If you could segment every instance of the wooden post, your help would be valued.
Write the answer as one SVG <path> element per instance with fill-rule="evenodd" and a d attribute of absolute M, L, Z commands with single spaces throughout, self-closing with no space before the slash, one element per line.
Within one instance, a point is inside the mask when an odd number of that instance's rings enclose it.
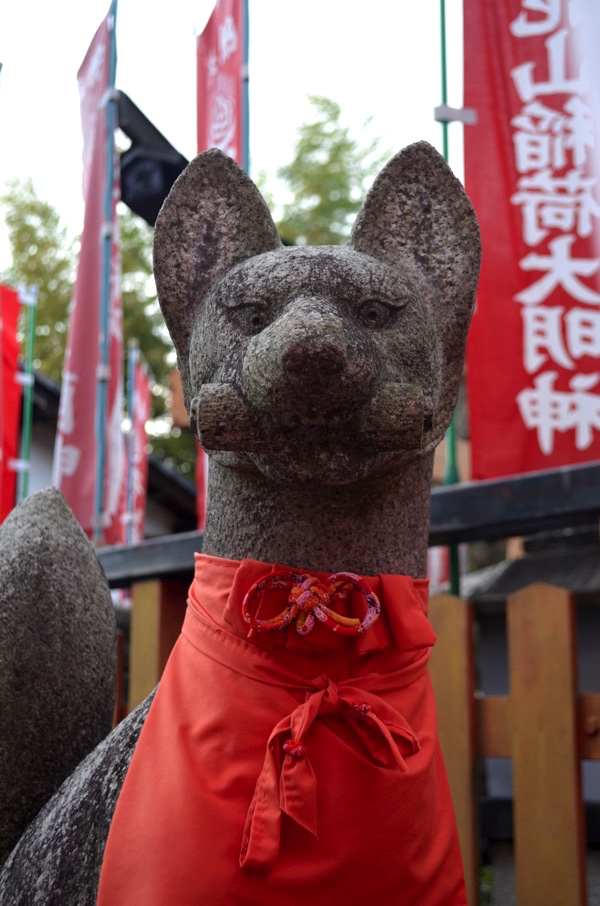
<path fill-rule="evenodd" d="M 458 827 L 469 906 L 476 906 L 478 901 L 479 845 L 478 822 L 478 802 L 476 790 L 476 742 L 473 622 L 471 605 L 459 598 L 448 595 L 437 595 L 430 600 L 429 609 L 430 621 L 438 637 L 430 661 L 430 673 L 435 693 L 439 735 L 446 766 Z"/>
<path fill-rule="evenodd" d="M 585 844 L 577 725 L 576 654 L 573 604 L 567 591 L 543 585 L 533 585 L 509 597 L 507 609 L 511 699 L 515 859 L 518 904 L 542 903 L 546 906 L 582 906 L 586 903 Z"/>
<path fill-rule="evenodd" d="M 185 612 L 189 584 L 187 580 L 170 579 L 138 583 L 132 587 L 132 603 L 129 660 L 129 711 L 133 710 L 149 694 L 159 681 L 170 653 L 180 632 Z"/>

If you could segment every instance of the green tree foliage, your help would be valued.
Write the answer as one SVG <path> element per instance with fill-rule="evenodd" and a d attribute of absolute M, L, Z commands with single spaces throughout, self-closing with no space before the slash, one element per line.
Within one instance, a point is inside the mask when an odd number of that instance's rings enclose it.
<path fill-rule="evenodd" d="M 69 236 L 56 210 L 39 196 L 31 180 L 9 182 L 0 197 L 12 254 L 12 265 L 1 279 L 13 285 L 35 286 L 39 291 L 34 368 L 60 384 L 67 337 L 68 315 L 76 272 L 78 242 Z M 159 308 L 152 273 L 152 231 L 141 219 L 124 208 L 120 221 L 123 277 L 122 282 L 124 349 L 125 360 L 129 339 L 136 339 L 153 377 L 153 419 L 149 427 L 153 452 L 188 475 L 194 470 L 195 444 L 189 432 L 171 431 L 170 420 L 166 417 L 169 372 L 175 367 L 175 354 Z"/>
<path fill-rule="evenodd" d="M 35 356 L 37 369 L 55 381 L 60 382 L 66 342 L 69 308 L 75 278 L 78 244 L 68 236 L 55 209 L 48 203 L 39 198 L 31 180 L 10 183 L 0 198 L 4 211 L 12 253 L 12 266 L 3 278 L 16 285 L 21 284 L 38 287 L 38 307 Z M 152 275 L 151 228 L 125 208 L 120 220 L 123 277 L 122 284 L 123 315 L 125 340 L 137 338 L 145 359 L 159 384 L 166 384 L 169 370 L 174 366 L 174 353 L 159 309 Z"/>
<path fill-rule="evenodd" d="M 188 477 L 193 476 L 196 453 L 196 445 L 191 432 L 172 426 L 169 418 L 165 418 L 169 393 L 169 374 L 176 366 L 175 353 L 158 304 L 153 276 L 152 259 L 152 230 L 143 220 L 124 207 L 120 220 L 122 263 L 122 291 L 124 344 L 131 338 L 138 339 L 142 356 L 154 377 L 153 394 L 153 422 L 149 427 L 152 452 L 166 463 Z"/>
<path fill-rule="evenodd" d="M 175 367 L 175 354 L 158 303 L 153 276 L 152 259 L 152 230 L 145 222 L 125 208 L 120 217 L 122 268 L 122 291 L 124 340 L 137 339 L 144 359 L 158 384 L 162 386 L 167 385 L 169 372 Z"/>
<path fill-rule="evenodd" d="M 283 204 L 277 224 L 282 239 L 290 244 L 335 245 L 346 241 L 367 188 L 387 157 L 378 152 L 377 141 L 370 141 L 364 148 L 350 134 L 349 129 L 341 124 L 341 110 L 337 103 L 325 97 L 313 96 L 309 99 L 316 115 L 298 129 L 293 159 L 277 171 L 277 176 L 284 184 L 290 200 Z"/>
<path fill-rule="evenodd" d="M 35 367 L 54 380 L 60 381 L 65 348 L 69 309 L 75 273 L 76 245 L 60 221 L 59 215 L 51 205 L 39 198 L 30 179 L 23 182 L 13 181 L 8 184 L 0 197 L 12 252 L 12 266 L 2 278 L 10 284 L 36 287 L 38 291 L 38 303 L 35 357 Z"/>

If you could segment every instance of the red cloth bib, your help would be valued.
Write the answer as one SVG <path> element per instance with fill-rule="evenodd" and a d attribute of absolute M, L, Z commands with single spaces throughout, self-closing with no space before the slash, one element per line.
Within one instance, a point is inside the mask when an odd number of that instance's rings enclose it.
<path fill-rule="evenodd" d="M 98 897 L 99 906 L 215 906 L 219 904 L 269 906 L 364 906 L 467 906 L 453 811 L 437 737 L 434 702 L 426 667 L 434 636 L 426 617 L 427 581 L 383 574 L 367 580 L 382 602 L 382 618 L 356 639 L 340 637 L 318 622 L 311 634 L 299 637 L 292 625 L 273 633 L 250 632 L 240 613 L 244 594 L 257 579 L 280 567 L 248 560 L 241 563 L 198 555 L 182 633 L 172 653 L 140 737 L 116 809 L 106 847 Z M 285 607 L 285 595 L 261 601 L 259 616 L 269 618 Z M 347 616 L 362 616 L 359 599 L 350 601 Z"/>

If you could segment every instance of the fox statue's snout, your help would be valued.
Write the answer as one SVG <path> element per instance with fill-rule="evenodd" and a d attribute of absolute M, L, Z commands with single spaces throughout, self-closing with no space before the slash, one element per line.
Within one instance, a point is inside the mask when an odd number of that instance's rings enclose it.
<path fill-rule="evenodd" d="M 417 356 L 406 342 L 406 320 L 418 297 L 387 268 L 349 249 L 300 249 L 285 253 L 287 265 L 295 276 L 295 292 L 281 296 L 266 284 L 260 302 L 247 303 L 244 295 L 236 297 L 236 287 L 245 285 L 243 265 L 214 290 L 214 305 L 229 312 L 230 343 L 238 362 L 231 361 L 230 380 L 203 382 L 191 402 L 192 424 L 206 450 L 263 454 L 254 464 L 268 472 L 289 467 L 305 472 L 308 460 L 329 466 L 329 479 L 335 483 L 354 479 L 358 470 L 374 466 L 393 454 L 398 458 L 417 454 L 432 423 L 432 405 L 422 386 L 431 387 L 434 356 L 424 346 Z M 271 266 L 278 268 L 279 252 L 259 258 L 268 285 Z M 316 291 L 311 278 L 317 259 L 326 276 Z M 224 349 L 217 375 L 223 372 L 226 355 Z M 411 361 L 420 362 L 416 375 Z M 204 318 L 201 331 L 205 334 L 207 326 Z M 290 480 L 299 475 L 290 469 Z M 233 331 L 240 331 L 236 344 Z M 374 290 L 376 276 L 381 284 Z"/>

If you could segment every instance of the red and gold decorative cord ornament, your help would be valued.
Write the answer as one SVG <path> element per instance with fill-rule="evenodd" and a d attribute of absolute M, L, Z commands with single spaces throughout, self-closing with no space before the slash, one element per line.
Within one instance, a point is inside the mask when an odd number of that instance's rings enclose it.
<path fill-rule="evenodd" d="M 344 636 L 357 636 L 370 627 L 379 617 L 381 610 L 380 602 L 366 581 L 361 577 L 352 573 L 342 572 L 331 575 L 323 583 L 311 575 L 290 571 L 270 573 L 254 583 L 245 596 L 242 605 L 242 617 L 256 631 L 273 631 L 283 629 L 295 619 L 295 628 L 300 635 L 306 635 L 311 632 L 317 620 L 333 631 Z M 252 612 L 257 598 L 267 592 L 276 589 L 289 589 L 287 607 L 272 619 L 258 619 Z M 343 616 L 334 609 L 336 602 L 345 598 L 354 591 L 362 593 L 368 607 L 363 619 Z"/>

